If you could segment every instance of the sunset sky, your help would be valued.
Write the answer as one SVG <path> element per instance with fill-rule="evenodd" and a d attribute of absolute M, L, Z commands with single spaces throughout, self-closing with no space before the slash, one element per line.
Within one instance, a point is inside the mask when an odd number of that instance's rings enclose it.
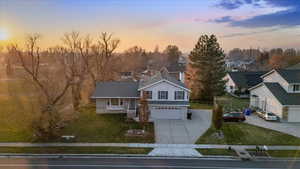
<path fill-rule="evenodd" d="M 88 33 L 95 37 L 102 31 L 111 32 L 121 40 L 121 45 L 119 50 L 123 50 L 135 45 L 141 46 L 149 50 L 153 50 L 157 45 L 162 49 L 169 44 L 174 44 L 179 46 L 182 51 L 187 52 L 191 50 L 201 34 L 216 34 L 223 48 L 227 51 L 235 47 L 244 48 L 268 48 L 278 47 L 287 48 L 292 47 L 300 49 L 300 2 L 297 0 L 0 0 L 0 43 L 9 42 L 22 42 L 26 33 L 39 33 L 43 35 L 42 46 L 47 47 L 61 43 L 61 38 L 65 32 L 76 31 L 83 33 Z"/>

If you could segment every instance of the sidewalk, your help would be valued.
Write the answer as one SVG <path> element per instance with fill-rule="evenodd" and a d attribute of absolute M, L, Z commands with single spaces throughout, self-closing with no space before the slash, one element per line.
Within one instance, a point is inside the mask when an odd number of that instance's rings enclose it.
<path fill-rule="evenodd" d="M 248 149 L 255 149 L 257 145 L 227 145 L 205 144 L 158 144 L 136 143 L 25 143 L 20 142 L 16 143 L 0 143 L 0 147 L 123 147 L 144 148 L 176 148 L 176 149 L 180 148 L 185 149 L 185 148 L 198 149 L 228 149 L 229 147 L 233 148 Z M 285 146 L 276 145 L 272 146 L 267 146 L 268 150 L 300 150 L 300 146 Z M 264 145 L 260 145 L 258 146 L 262 146 Z"/>

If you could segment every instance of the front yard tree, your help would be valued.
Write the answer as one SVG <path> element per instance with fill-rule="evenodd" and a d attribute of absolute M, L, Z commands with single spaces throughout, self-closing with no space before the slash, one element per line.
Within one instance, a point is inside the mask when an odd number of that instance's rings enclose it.
<path fill-rule="evenodd" d="M 193 50 L 189 56 L 190 61 L 189 66 L 189 73 L 190 87 L 192 90 L 192 98 L 194 99 L 203 100 L 211 102 L 213 101 L 214 96 L 216 96 L 224 94 L 225 84 L 225 80 L 223 80 L 226 73 L 225 70 L 225 63 L 224 59 L 225 55 L 224 52 L 220 46 L 215 35 L 202 35 L 199 39 Z"/>
<path fill-rule="evenodd" d="M 64 123 L 64 118 L 63 114 L 60 110 L 64 108 L 65 99 L 64 99 L 71 84 L 71 80 L 61 74 L 61 71 L 57 69 L 54 70 L 55 65 L 47 64 L 43 64 L 44 54 L 46 52 L 41 52 L 38 43 L 41 35 L 35 34 L 28 36 L 26 41 L 25 50 L 21 49 L 16 45 L 11 45 L 9 53 L 13 54 L 19 58 L 22 67 L 25 72 L 21 76 L 27 80 L 33 85 L 37 92 L 36 99 L 39 103 L 40 107 L 39 112 L 40 112 L 32 123 L 32 127 L 34 132 L 38 139 L 49 140 L 58 136 L 60 129 Z"/>
<path fill-rule="evenodd" d="M 223 122 L 223 107 L 221 105 L 217 104 L 215 104 L 213 111 L 213 117 L 212 122 L 213 120 L 213 124 L 215 128 L 219 134 L 220 135 Z"/>
<path fill-rule="evenodd" d="M 142 125 L 143 125 L 145 131 L 146 122 L 147 124 L 149 120 L 149 111 L 148 102 L 147 100 L 148 96 L 146 92 L 144 92 L 143 91 L 142 96 L 140 100 L 140 105 L 139 120 Z"/>

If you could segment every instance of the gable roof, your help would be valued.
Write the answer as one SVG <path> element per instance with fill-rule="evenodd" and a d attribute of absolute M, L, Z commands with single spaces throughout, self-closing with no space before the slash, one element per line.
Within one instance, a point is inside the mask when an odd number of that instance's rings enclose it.
<path fill-rule="evenodd" d="M 289 83 L 300 83 L 300 69 L 288 69 L 290 70 L 284 69 L 278 69 L 280 70 L 275 70 Z"/>
<path fill-rule="evenodd" d="M 231 78 L 238 87 L 246 88 L 250 88 L 262 82 L 262 80 L 261 76 L 267 72 L 262 71 L 258 71 L 256 72 L 230 72 L 228 73 Z"/>
<path fill-rule="evenodd" d="M 184 88 L 188 90 L 185 84 L 175 78 L 171 76 L 170 75 L 167 71 L 164 70 L 162 71 L 157 72 L 154 76 L 148 77 L 147 77 L 144 79 L 140 80 L 139 86 L 139 90 L 143 88 L 147 87 L 164 80 L 172 83 L 176 85 L 177 86 Z"/>
<path fill-rule="evenodd" d="M 101 82 L 97 83 L 95 91 L 92 96 L 91 98 L 137 98 L 139 97 L 138 90 L 138 82 L 129 82 L 119 81 L 117 82 Z"/>
<path fill-rule="evenodd" d="M 282 105 L 300 105 L 300 93 L 288 93 L 283 89 L 279 83 L 263 83 L 270 91 Z"/>

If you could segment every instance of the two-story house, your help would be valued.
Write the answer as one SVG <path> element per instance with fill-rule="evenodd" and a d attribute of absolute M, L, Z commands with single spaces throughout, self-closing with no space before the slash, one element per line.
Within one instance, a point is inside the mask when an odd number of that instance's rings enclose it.
<path fill-rule="evenodd" d="M 187 108 L 189 105 L 189 98 L 190 90 L 179 80 L 171 76 L 167 71 L 164 70 L 157 72 L 154 76 L 146 77 L 137 82 L 102 82 L 97 84 L 95 91 L 91 98 L 96 100 L 96 113 L 126 113 L 130 117 L 136 117 L 138 112 L 139 106 L 139 101 L 143 93 L 147 93 L 148 98 L 148 102 L 150 114 L 150 119 L 186 119 L 187 113 Z"/>
<path fill-rule="evenodd" d="M 293 122 L 300 122 L 300 69 L 282 69 L 278 70 L 273 70 L 261 76 L 263 82 L 249 89 L 250 91 L 250 106 L 253 107 L 258 108 L 266 112 L 271 112 L 275 114 L 279 117 L 284 121 Z"/>

